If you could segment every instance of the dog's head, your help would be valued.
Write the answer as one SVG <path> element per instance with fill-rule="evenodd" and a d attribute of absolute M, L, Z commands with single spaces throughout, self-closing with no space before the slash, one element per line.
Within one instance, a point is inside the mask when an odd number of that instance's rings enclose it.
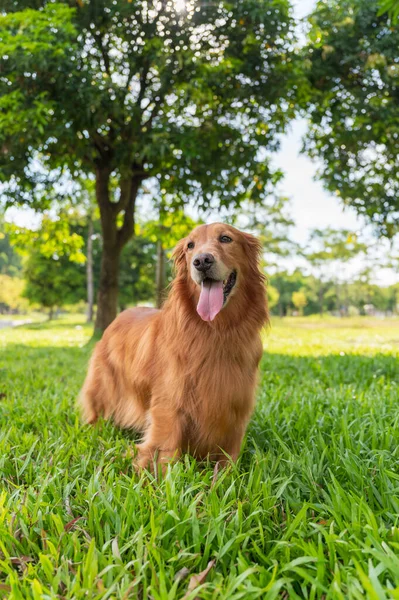
<path fill-rule="evenodd" d="M 263 282 L 263 276 L 259 269 L 259 259 L 261 248 L 260 242 L 253 236 L 239 231 L 231 226 L 220 223 L 198 226 L 185 238 L 179 242 L 173 254 L 179 277 L 187 280 L 192 287 L 197 300 L 197 312 L 204 321 L 212 321 L 228 304 L 233 297 L 247 288 L 250 281 Z"/>

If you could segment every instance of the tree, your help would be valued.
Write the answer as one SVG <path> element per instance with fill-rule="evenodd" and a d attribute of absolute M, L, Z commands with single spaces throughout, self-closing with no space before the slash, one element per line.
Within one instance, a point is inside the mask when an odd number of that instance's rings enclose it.
<path fill-rule="evenodd" d="M 25 285 L 23 280 L 17 277 L 12 277 L 9 275 L 0 273 L 0 313 L 9 312 L 15 312 L 26 308 L 27 302 L 22 296 Z"/>
<path fill-rule="evenodd" d="M 122 311 L 129 305 L 135 305 L 142 302 L 154 303 L 155 294 L 156 249 L 155 242 L 141 232 L 127 243 L 123 250 L 121 257 L 120 281 L 119 305 Z"/>
<path fill-rule="evenodd" d="M 34 10 L 28 0 L 4 0 L 0 20 L 0 107 L 2 114 L 0 125 L 0 173 L 7 183 L 8 202 L 23 202 L 40 207 L 49 200 L 48 190 L 51 185 L 55 197 L 62 195 L 62 178 L 68 175 L 75 178 L 83 173 L 95 176 L 97 201 L 101 216 L 103 248 L 96 327 L 103 330 L 116 316 L 119 264 L 122 250 L 134 232 L 136 203 L 144 180 L 151 180 L 159 191 L 172 192 L 181 204 L 192 200 L 202 209 L 211 206 L 238 206 L 245 197 L 258 201 L 266 189 L 271 189 L 281 175 L 271 167 L 270 153 L 278 148 L 277 137 L 293 114 L 296 91 L 296 62 L 291 59 L 293 24 L 288 0 L 251 0 L 208 2 L 189 0 L 182 11 L 173 0 L 89 0 L 72 7 L 69 0 L 57 3 L 46 0 L 36 0 Z"/>
<path fill-rule="evenodd" d="M 190 233 L 191 230 L 199 224 L 181 210 L 173 209 L 173 198 L 163 198 L 159 208 L 159 218 L 156 220 L 151 220 L 144 224 L 142 230 L 144 235 L 155 243 L 157 256 L 156 261 L 155 294 L 156 305 L 159 309 L 164 303 L 167 277 L 167 251 L 171 251 L 176 245 L 178 241 Z"/>
<path fill-rule="evenodd" d="M 47 257 L 35 251 L 33 251 L 27 262 L 25 272 L 26 285 L 23 294 L 31 303 L 39 304 L 44 308 L 49 310 L 49 320 L 53 318 L 55 307 L 59 308 L 68 303 L 74 303 L 82 299 L 84 292 L 84 272 L 76 268 L 76 265 L 65 255 L 58 257 Z"/>
<path fill-rule="evenodd" d="M 12 246 L 9 234 L 7 231 L 7 225 L 3 214 L 0 213 L 0 274 L 20 277 L 22 274 L 22 269 L 21 258 Z"/>
<path fill-rule="evenodd" d="M 49 318 L 52 319 L 54 307 L 60 307 L 67 303 L 76 302 L 84 298 L 85 280 L 85 274 L 84 269 L 85 257 L 82 251 L 84 244 L 83 238 L 70 230 L 69 223 L 65 215 L 61 215 L 58 219 L 54 220 L 44 216 L 40 229 L 36 230 L 23 229 L 15 226 L 12 229 L 12 238 L 18 251 L 26 257 L 24 273 L 26 284 L 23 295 L 32 303 L 39 304 L 43 307 L 49 309 Z"/>
<path fill-rule="evenodd" d="M 269 284 L 267 286 L 268 303 L 268 307 L 271 311 L 278 303 L 279 299 L 279 293 L 277 289 L 273 286 Z"/>
<path fill-rule="evenodd" d="M 295 307 L 298 311 L 300 316 L 303 316 L 303 312 L 304 308 L 307 304 L 307 300 L 306 295 L 303 289 L 300 290 L 292 293 L 292 301 Z"/>
<path fill-rule="evenodd" d="M 63 202 L 64 209 L 68 207 L 68 215 L 70 224 L 81 230 L 86 242 L 86 279 L 87 301 L 87 323 L 93 322 L 94 312 L 94 240 L 96 236 L 95 231 L 95 224 L 99 219 L 99 215 L 95 200 L 95 183 L 93 179 L 89 178 L 80 178 L 74 185 L 73 192 L 65 204 Z"/>
<path fill-rule="evenodd" d="M 306 311 L 309 314 L 316 312 L 318 307 L 317 302 L 317 296 L 314 291 L 318 286 L 317 280 L 311 275 L 307 276 L 302 273 L 298 268 L 292 274 L 285 271 L 280 271 L 275 273 L 270 276 L 270 280 L 271 286 L 277 290 L 278 294 L 278 302 L 274 306 L 278 309 L 278 314 L 282 317 L 290 313 L 294 306 L 292 300 L 293 293 L 303 290 L 306 295 L 307 300 Z"/>
<path fill-rule="evenodd" d="M 319 174 L 328 190 L 341 196 L 344 203 L 353 206 L 360 214 L 365 215 L 374 222 L 382 233 L 391 237 L 398 229 L 399 203 L 399 66 L 397 61 L 399 42 L 399 27 L 390 25 L 388 14 L 379 15 L 379 5 L 377 0 L 332 0 L 328 2 L 319 2 L 310 18 L 311 26 L 306 54 L 310 94 L 307 108 L 311 124 L 305 142 L 305 148 L 310 156 L 322 161 Z"/>
<path fill-rule="evenodd" d="M 89 323 L 93 321 L 94 311 L 94 286 L 93 263 L 93 239 L 94 233 L 93 216 L 93 212 L 91 209 L 88 215 L 88 228 L 86 250 L 86 276 L 87 298 L 87 322 Z"/>
<path fill-rule="evenodd" d="M 327 228 L 323 229 L 314 229 L 311 233 L 309 246 L 303 253 L 306 258 L 317 273 L 319 284 L 319 308 L 321 316 L 324 311 L 324 295 L 329 286 L 329 280 L 334 279 L 336 283 L 336 297 L 338 305 L 339 303 L 339 297 L 338 286 L 342 272 L 342 267 L 352 259 L 360 254 L 367 252 L 367 246 L 358 240 L 357 234 L 348 230 L 340 229 Z M 332 268 L 333 272 L 328 271 Z"/>
<path fill-rule="evenodd" d="M 293 252 L 298 249 L 297 245 L 292 239 L 290 230 L 295 224 L 290 215 L 291 211 L 290 202 L 289 198 L 272 194 L 273 195 L 266 195 L 262 199 L 261 205 L 251 202 L 244 202 L 241 207 L 240 213 L 233 219 L 234 224 L 245 229 L 250 229 L 261 241 L 263 248 L 263 258 L 264 266 L 268 269 L 279 266 L 279 258 L 288 256 Z"/>

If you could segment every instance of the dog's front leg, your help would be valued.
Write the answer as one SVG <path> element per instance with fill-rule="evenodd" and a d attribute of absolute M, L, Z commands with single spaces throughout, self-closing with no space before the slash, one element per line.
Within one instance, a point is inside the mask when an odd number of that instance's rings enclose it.
<path fill-rule="evenodd" d="M 219 452 L 216 452 L 214 457 L 221 466 L 225 466 L 231 462 L 236 462 L 239 456 L 242 444 L 243 438 L 245 434 L 246 424 L 238 424 L 236 427 L 232 428 L 231 432 L 229 432 L 224 439 Z"/>
<path fill-rule="evenodd" d="M 153 405 L 150 411 L 150 424 L 145 434 L 143 442 L 137 445 L 137 458 L 135 463 L 138 468 L 148 468 L 154 465 L 154 460 L 165 472 L 167 463 L 180 457 L 182 449 L 182 439 L 183 425 L 181 416 L 175 411 L 171 410 L 169 406 L 165 402 L 165 405 Z"/>

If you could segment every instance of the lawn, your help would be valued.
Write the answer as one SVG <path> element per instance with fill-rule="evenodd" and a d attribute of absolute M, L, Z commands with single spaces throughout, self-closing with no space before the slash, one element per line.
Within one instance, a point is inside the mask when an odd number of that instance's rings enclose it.
<path fill-rule="evenodd" d="M 168 469 L 165 479 L 157 481 L 150 474 L 136 475 L 126 453 L 135 436 L 103 422 L 93 428 L 81 425 L 74 405 L 92 346 L 90 339 L 91 332 L 80 317 L 69 317 L 50 323 L 33 324 L 0 331 L 1 364 L 0 377 L 0 597 L 15 599 L 72 598 L 208 599 L 337 598 L 399 598 L 399 321 L 312 319 L 277 320 L 265 337 L 258 403 L 238 465 L 213 477 L 212 465 L 200 465 L 188 457 Z M 209 575 L 192 579 L 209 565 Z"/>

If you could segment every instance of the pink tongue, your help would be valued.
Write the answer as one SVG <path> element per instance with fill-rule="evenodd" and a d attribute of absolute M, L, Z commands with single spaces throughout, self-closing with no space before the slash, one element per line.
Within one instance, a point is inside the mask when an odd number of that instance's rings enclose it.
<path fill-rule="evenodd" d="M 197 312 L 204 321 L 212 321 L 223 307 L 223 281 L 213 281 L 207 280 L 202 283 L 200 296 L 197 308 Z"/>

